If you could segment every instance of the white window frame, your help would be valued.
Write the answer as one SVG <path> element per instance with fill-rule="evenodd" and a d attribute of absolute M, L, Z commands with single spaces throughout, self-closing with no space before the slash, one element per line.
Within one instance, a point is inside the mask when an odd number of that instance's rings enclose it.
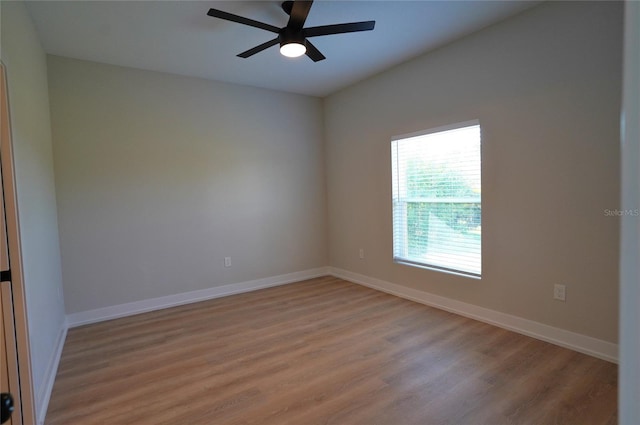
<path fill-rule="evenodd" d="M 406 179 L 402 174 L 406 172 L 398 165 L 397 150 L 397 144 L 407 139 L 469 127 L 476 126 L 481 130 L 479 120 L 473 120 L 442 126 L 418 132 L 396 136 L 391 139 L 392 179 L 392 217 L 393 239 L 393 261 L 397 263 L 479 279 L 481 278 L 482 262 L 482 250 L 480 246 L 480 264 L 477 272 L 455 267 L 450 267 L 425 260 L 414 258 L 408 256 L 408 240 L 409 236 L 407 214 L 407 206 L 409 202 L 450 203 L 478 203 L 482 209 L 482 198 L 480 193 L 477 198 L 412 198 L 407 196 Z M 480 160 L 481 162 L 482 137 L 480 137 Z M 480 245 L 483 243 L 480 235 Z"/>

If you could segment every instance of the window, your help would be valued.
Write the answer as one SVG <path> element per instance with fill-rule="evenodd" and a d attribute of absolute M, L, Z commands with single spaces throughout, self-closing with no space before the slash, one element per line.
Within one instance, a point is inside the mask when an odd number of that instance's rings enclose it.
<path fill-rule="evenodd" d="M 392 141 L 393 225 L 393 249 L 395 262 L 441 270 L 480 278 L 481 272 L 481 136 L 479 122 L 473 121 L 435 129 L 416 134 L 396 137 Z"/>

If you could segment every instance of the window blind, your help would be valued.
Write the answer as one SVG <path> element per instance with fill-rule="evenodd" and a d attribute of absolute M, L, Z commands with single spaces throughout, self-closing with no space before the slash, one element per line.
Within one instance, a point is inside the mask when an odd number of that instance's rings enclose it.
<path fill-rule="evenodd" d="M 475 276 L 481 276 L 481 136 L 479 123 L 475 121 L 450 127 L 435 129 L 418 135 L 400 136 L 392 140 L 393 218 L 393 243 L 394 261 Z"/>

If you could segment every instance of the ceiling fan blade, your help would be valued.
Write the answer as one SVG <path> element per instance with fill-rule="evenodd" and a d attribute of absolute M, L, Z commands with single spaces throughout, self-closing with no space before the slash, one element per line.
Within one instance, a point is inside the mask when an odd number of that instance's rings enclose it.
<path fill-rule="evenodd" d="M 305 43 L 306 47 L 306 55 L 315 62 L 317 62 L 326 59 L 326 57 L 311 43 L 307 39 Z"/>
<path fill-rule="evenodd" d="M 349 23 L 311 27 L 303 29 L 303 35 L 306 37 L 311 37 L 327 35 L 374 30 L 375 25 L 375 21 L 366 21 L 362 22 Z"/>
<path fill-rule="evenodd" d="M 287 27 L 293 30 L 298 31 L 302 29 L 306 20 L 313 2 L 308 0 L 294 0 L 293 3 Z"/>
<path fill-rule="evenodd" d="M 279 33 L 280 29 L 274 26 L 264 23 L 240 16 L 219 10 L 211 8 L 206 15 L 230 21 L 254 27 L 276 33 Z"/>
<path fill-rule="evenodd" d="M 246 51 L 239 54 L 236 56 L 243 58 L 247 58 L 268 48 L 274 45 L 278 44 L 279 40 L 278 36 L 274 39 L 266 42 Z"/>

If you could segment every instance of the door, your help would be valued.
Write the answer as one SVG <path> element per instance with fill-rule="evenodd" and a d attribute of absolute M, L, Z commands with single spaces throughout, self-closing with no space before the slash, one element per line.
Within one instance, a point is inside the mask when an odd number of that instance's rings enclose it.
<path fill-rule="evenodd" d="M 10 423 L 12 425 L 30 425 L 36 423 L 32 382 L 27 315 L 20 244 L 18 212 L 14 175 L 7 78 L 5 66 L 0 62 L 0 217 L 0 264 L 2 275 L 0 286 L 0 383 L 2 392 L 10 392 L 14 400 L 14 411 Z"/>
<path fill-rule="evenodd" d="M 15 416 L 4 423 L 11 425 L 21 423 L 20 412 L 20 394 L 17 357 L 17 346 L 15 336 L 15 331 L 13 309 L 13 304 L 11 292 L 11 283 L 9 275 L 9 261 L 4 204 L 4 191 L 0 190 L 0 235 L 0 269 L 2 272 L 2 280 L 0 283 L 0 393 L 9 393 L 13 396 Z M 2 169 L 0 165 L 0 189 L 3 188 Z"/>

